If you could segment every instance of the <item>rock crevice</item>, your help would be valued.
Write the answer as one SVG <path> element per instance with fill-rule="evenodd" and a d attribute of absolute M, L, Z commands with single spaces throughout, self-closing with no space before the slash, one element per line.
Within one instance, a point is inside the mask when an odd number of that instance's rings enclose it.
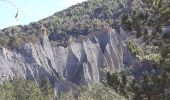
<path fill-rule="evenodd" d="M 80 85 L 81 84 L 88 85 L 94 82 L 100 82 L 103 76 L 102 68 L 108 67 L 111 71 L 118 70 L 122 70 L 124 67 L 123 59 L 125 55 L 126 51 L 124 51 L 125 47 L 125 42 L 128 36 L 121 27 L 118 34 L 115 29 L 107 28 L 108 29 L 103 29 L 103 31 L 92 33 L 86 36 L 82 36 L 78 37 L 75 41 L 71 42 L 68 47 L 56 46 L 50 42 L 47 34 L 43 31 L 39 37 L 39 41 L 33 44 L 29 43 L 24 44 L 19 50 L 15 51 L 11 51 L 4 48 L 0 49 L 0 75 L 4 75 L 8 74 L 8 77 L 6 76 L 6 80 L 9 76 L 12 78 L 17 75 L 19 75 L 28 79 L 33 79 L 40 82 L 46 77 L 50 78 L 54 85 L 60 80 L 66 80 L 73 83 Z"/>

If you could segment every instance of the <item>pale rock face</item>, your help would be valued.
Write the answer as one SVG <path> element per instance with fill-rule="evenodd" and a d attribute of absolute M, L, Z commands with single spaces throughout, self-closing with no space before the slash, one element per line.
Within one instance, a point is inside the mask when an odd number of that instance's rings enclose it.
<path fill-rule="evenodd" d="M 130 54 L 125 46 L 125 41 L 129 37 L 121 27 L 120 29 L 120 33 L 117 33 L 115 29 L 107 28 L 102 31 L 90 34 L 86 36 L 81 36 L 76 39 L 69 44 L 69 46 L 65 47 L 60 46 L 56 46 L 49 41 L 47 34 L 42 32 L 37 43 L 33 44 L 34 43 L 27 43 L 20 48 L 22 49 L 10 51 L 4 48 L 0 49 L 0 81 L 3 82 L 3 81 L 18 75 L 28 79 L 34 79 L 39 82 L 48 77 L 53 84 L 58 84 L 59 81 L 65 80 L 69 82 L 74 83 L 78 85 L 89 85 L 95 82 L 100 82 L 103 77 L 103 72 L 100 70 L 107 67 L 112 71 L 119 70 L 124 70 L 124 61 L 131 63 L 126 59 L 130 59 Z"/>
<path fill-rule="evenodd" d="M 88 85 L 92 83 L 101 81 L 104 73 L 100 70 L 107 66 L 111 71 L 117 71 L 126 69 L 124 64 L 130 65 L 134 59 L 131 59 L 131 53 L 129 53 L 126 47 L 126 40 L 130 37 L 121 27 L 117 34 L 116 30 L 109 28 L 101 28 L 101 31 L 92 33 L 86 36 L 80 36 L 69 44 L 67 47 L 57 46 L 50 42 L 47 34 L 44 29 L 40 29 L 40 31 L 38 34 L 39 39 L 37 43 L 27 43 L 22 46 L 19 50 L 10 50 L 3 48 L 0 49 L 0 83 L 6 80 L 11 79 L 16 76 L 21 76 L 28 79 L 34 79 L 39 82 L 48 77 L 53 84 L 57 83 L 62 80 L 65 80 L 79 85 L 83 84 Z M 121 3 L 119 5 L 115 3 L 114 8 L 115 6 L 115 18 L 117 19 L 121 18 L 121 14 L 125 12 L 130 12 L 134 9 L 141 8 L 143 4 L 141 0 L 121 0 L 117 3 Z M 38 26 L 36 28 L 38 29 L 42 26 Z M 141 5 L 139 7 L 135 5 Z"/>
<path fill-rule="evenodd" d="M 162 27 L 163 34 L 164 33 L 169 33 L 170 31 L 170 26 L 165 26 L 167 27 Z"/>

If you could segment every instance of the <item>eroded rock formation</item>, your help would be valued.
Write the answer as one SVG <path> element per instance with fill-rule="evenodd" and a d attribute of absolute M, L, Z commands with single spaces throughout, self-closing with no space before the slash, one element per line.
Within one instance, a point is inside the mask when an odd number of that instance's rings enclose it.
<path fill-rule="evenodd" d="M 80 36 L 76 39 L 73 39 L 67 47 L 58 46 L 53 43 L 49 41 L 47 33 L 42 29 L 39 34 L 38 38 L 39 38 L 37 43 L 27 43 L 22 46 L 19 50 L 9 50 L 5 48 L 1 48 L 0 53 L 0 73 L 1 81 L 11 78 L 11 79 L 15 76 L 20 76 L 24 77 L 28 79 L 34 79 L 40 83 L 46 76 L 50 79 L 53 84 L 57 83 L 59 81 L 63 80 L 80 85 L 82 84 L 86 85 L 90 84 L 94 82 L 98 82 L 102 79 L 103 75 L 101 69 L 107 67 L 112 71 L 116 70 L 120 70 L 124 69 L 124 63 L 131 63 L 127 61 L 130 54 L 128 55 L 125 45 L 125 41 L 129 37 L 121 27 L 119 33 L 114 29 L 107 27 L 102 29 L 104 30 L 98 32 L 92 33 L 86 36 Z"/>

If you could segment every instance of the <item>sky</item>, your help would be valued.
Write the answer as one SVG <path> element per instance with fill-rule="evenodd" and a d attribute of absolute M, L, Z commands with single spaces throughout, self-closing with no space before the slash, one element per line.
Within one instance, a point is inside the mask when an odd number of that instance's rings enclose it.
<path fill-rule="evenodd" d="M 4 29 L 3 28 L 15 25 L 22 25 L 29 24 L 31 22 L 35 22 L 39 20 L 54 14 L 55 13 L 62 10 L 67 8 L 78 3 L 80 3 L 87 0 L 0 0 L 0 29 Z M 19 9 L 18 12 L 18 16 L 19 17 L 15 18 L 16 12 L 17 14 L 17 9 Z M 10 2 L 5 2 L 5 1 L 9 1 Z M 12 4 L 8 3 L 11 2 Z"/>

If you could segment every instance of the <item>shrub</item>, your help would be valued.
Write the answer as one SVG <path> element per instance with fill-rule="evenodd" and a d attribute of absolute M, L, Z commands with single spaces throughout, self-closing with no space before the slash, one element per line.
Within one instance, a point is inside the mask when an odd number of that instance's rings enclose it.
<path fill-rule="evenodd" d="M 54 100 L 54 90 L 50 88 L 51 86 L 49 82 L 44 83 L 42 87 L 36 82 L 34 81 L 28 80 L 21 78 L 16 78 L 13 80 L 4 82 L 1 86 L 0 84 L 0 96 L 1 100 Z"/>

